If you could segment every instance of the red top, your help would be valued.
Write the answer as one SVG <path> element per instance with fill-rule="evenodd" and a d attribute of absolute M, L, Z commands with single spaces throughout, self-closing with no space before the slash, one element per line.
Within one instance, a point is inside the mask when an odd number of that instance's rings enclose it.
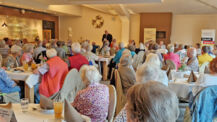
<path fill-rule="evenodd" d="M 47 97 L 49 97 L 56 93 L 61 89 L 64 82 L 64 80 L 68 72 L 68 66 L 63 60 L 56 56 L 48 60 L 47 63 L 49 67 L 49 71 L 42 76 L 42 81 L 39 87 L 39 93 Z"/>
<path fill-rule="evenodd" d="M 89 63 L 87 59 L 86 60 L 86 56 L 85 58 L 84 56 L 80 54 L 77 54 L 68 58 L 70 63 L 70 69 L 75 68 L 79 71 L 82 66 L 82 65 L 87 64 L 88 66 Z"/>
<path fill-rule="evenodd" d="M 169 54 L 165 54 L 164 57 L 165 62 L 167 60 L 172 60 L 176 65 L 176 69 L 177 67 L 176 71 L 181 65 L 181 64 L 180 60 L 179 55 L 178 55 L 174 53 L 167 53 Z"/>

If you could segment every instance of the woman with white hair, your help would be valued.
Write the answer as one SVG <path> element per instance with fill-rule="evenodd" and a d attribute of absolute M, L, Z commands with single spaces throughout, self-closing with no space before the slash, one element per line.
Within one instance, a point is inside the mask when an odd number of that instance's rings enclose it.
<path fill-rule="evenodd" d="M 91 52 L 93 48 L 93 46 L 92 45 L 88 45 L 87 48 L 86 52 L 83 54 L 87 59 L 88 61 L 92 63 L 95 67 L 99 67 L 98 66 L 95 61 L 99 59 L 99 56 L 98 56 L 92 52 Z"/>
<path fill-rule="evenodd" d="M 72 43 L 71 47 L 73 55 L 74 56 L 69 57 L 68 59 L 69 63 L 68 64 L 70 69 L 75 68 L 79 71 L 83 64 L 84 66 L 85 64 L 87 65 L 89 64 L 88 60 L 84 56 L 80 54 L 81 50 L 81 45 L 77 42 L 73 43 Z"/>
<path fill-rule="evenodd" d="M 32 44 L 25 44 L 23 48 L 24 53 L 23 54 L 21 58 L 21 63 L 23 64 L 27 63 L 31 63 L 33 60 L 33 48 L 34 48 Z"/>
<path fill-rule="evenodd" d="M 193 69 L 194 72 L 198 72 L 199 68 L 199 64 L 198 60 L 196 56 L 197 56 L 197 50 L 194 48 L 189 48 L 187 51 L 188 60 L 186 64 L 187 65 L 186 70 L 192 71 Z"/>
<path fill-rule="evenodd" d="M 132 67 L 132 58 L 131 54 L 125 54 L 127 55 L 122 55 L 121 60 L 120 58 L 120 62 L 118 66 L 118 70 L 120 75 L 121 81 L 122 86 L 124 94 L 126 94 L 128 89 L 132 86 L 133 86 L 136 81 L 136 74 L 133 68 Z"/>
<path fill-rule="evenodd" d="M 179 102 L 177 97 L 176 94 L 167 87 L 164 85 L 158 82 L 154 81 L 149 81 L 149 82 L 142 84 L 138 84 L 134 86 L 129 89 L 127 95 L 126 114 L 127 118 L 127 122 L 174 122 L 178 119 L 179 113 Z"/>
<path fill-rule="evenodd" d="M 150 80 L 153 80 L 158 81 L 162 83 L 167 86 L 168 86 L 168 78 L 165 71 L 161 70 L 161 63 L 157 54 L 150 53 L 147 57 L 147 58 L 144 64 L 138 68 L 137 67 L 136 76 L 136 81 L 139 82 L 144 83 Z"/>
<path fill-rule="evenodd" d="M 102 77 L 96 68 L 97 67 L 91 66 L 86 66 L 86 67 L 82 73 L 81 75 L 83 83 L 87 86 L 86 88 L 78 92 L 72 105 L 77 111 L 83 115 L 90 117 L 92 122 L 105 122 L 108 115 L 109 99 L 109 90 L 107 86 L 99 83 Z"/>
<path fill-rule="evenodd" d="M 171 45 L 168 45 L 167 49 L 168 47 L 168 54 L 164 54 L 164 61 L 169 60 L 173 61 L 175 64 L 177 69 L 176 70 L 181 66 L 180 58 L 179 55 L 175 54 L 174 51 L 174 45 L 170 44 Z"/>
<path fill-rule="evenodd" d="M 22 52 L 22 48 L 21 48 L 18 46 L 12 46 L 10 52 L 10 53 L 3 61 L 3 66 L 12 68 L 16 67 L 20 67 L 21 66 L 20 57 Z"/>
<path fill-rule="evenodd" d="M 34 71 L 35 74 L 39 74 L 42 75 L 42 80 L 39 87 L 39 93 L 47 97 L 51 97 L 52 95 L 56 93 L 61 89 L 64 82 L 64 80 L 68 72 L 68 67 L 66 63 L 60 58 L 57 55 L 57 53 L 55 49 L 53 48 L 49 49 L 48 49 L 46 53 L 47 57 L 49 58 L 47 62 Z"/>

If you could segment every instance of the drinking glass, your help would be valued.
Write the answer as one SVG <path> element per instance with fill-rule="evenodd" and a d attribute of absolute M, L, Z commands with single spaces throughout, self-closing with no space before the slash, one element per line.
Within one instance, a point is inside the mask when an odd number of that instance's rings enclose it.
<path fill-rule="evenodd" d="M 28 108 L 29 102 L 28 98 L 25 98 L 21 99 L 21 106 L 22 112 L 28 112 Z"/>
<path fill-rule="evenodd" d="M 53 103 L 54 105 L 54 109 L 55 119 L 62 119 L 63 103 L 61 102 L 55 102 Z"/>
<path fill-rule="evenodd" d="M 27 71 L 28 71 L 28 67 L 29 69 L 28 64 L 29 63 L 25 63 L 23 66 L 24 70 Z"/>

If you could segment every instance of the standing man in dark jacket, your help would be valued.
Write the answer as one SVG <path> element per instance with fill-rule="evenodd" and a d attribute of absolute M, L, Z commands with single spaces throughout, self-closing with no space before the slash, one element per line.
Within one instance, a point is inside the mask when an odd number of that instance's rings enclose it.
<path fill-rule="evenodd" d="M 110 33 L 109 34 L 107 30 L 105 30 L 105 34 L 103 34 L 102 40 L 104 44 L 105 39 L 108 40 L 111 45 L 112 39 L 112 35 Z"/>

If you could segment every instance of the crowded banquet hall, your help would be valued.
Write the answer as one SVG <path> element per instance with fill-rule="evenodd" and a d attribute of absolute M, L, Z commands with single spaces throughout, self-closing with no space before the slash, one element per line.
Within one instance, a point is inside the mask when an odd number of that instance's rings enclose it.
<path fill-rule="evenodd" d="M 0 122 L 217 122 L 217 0 L 0 0 Z"/>

